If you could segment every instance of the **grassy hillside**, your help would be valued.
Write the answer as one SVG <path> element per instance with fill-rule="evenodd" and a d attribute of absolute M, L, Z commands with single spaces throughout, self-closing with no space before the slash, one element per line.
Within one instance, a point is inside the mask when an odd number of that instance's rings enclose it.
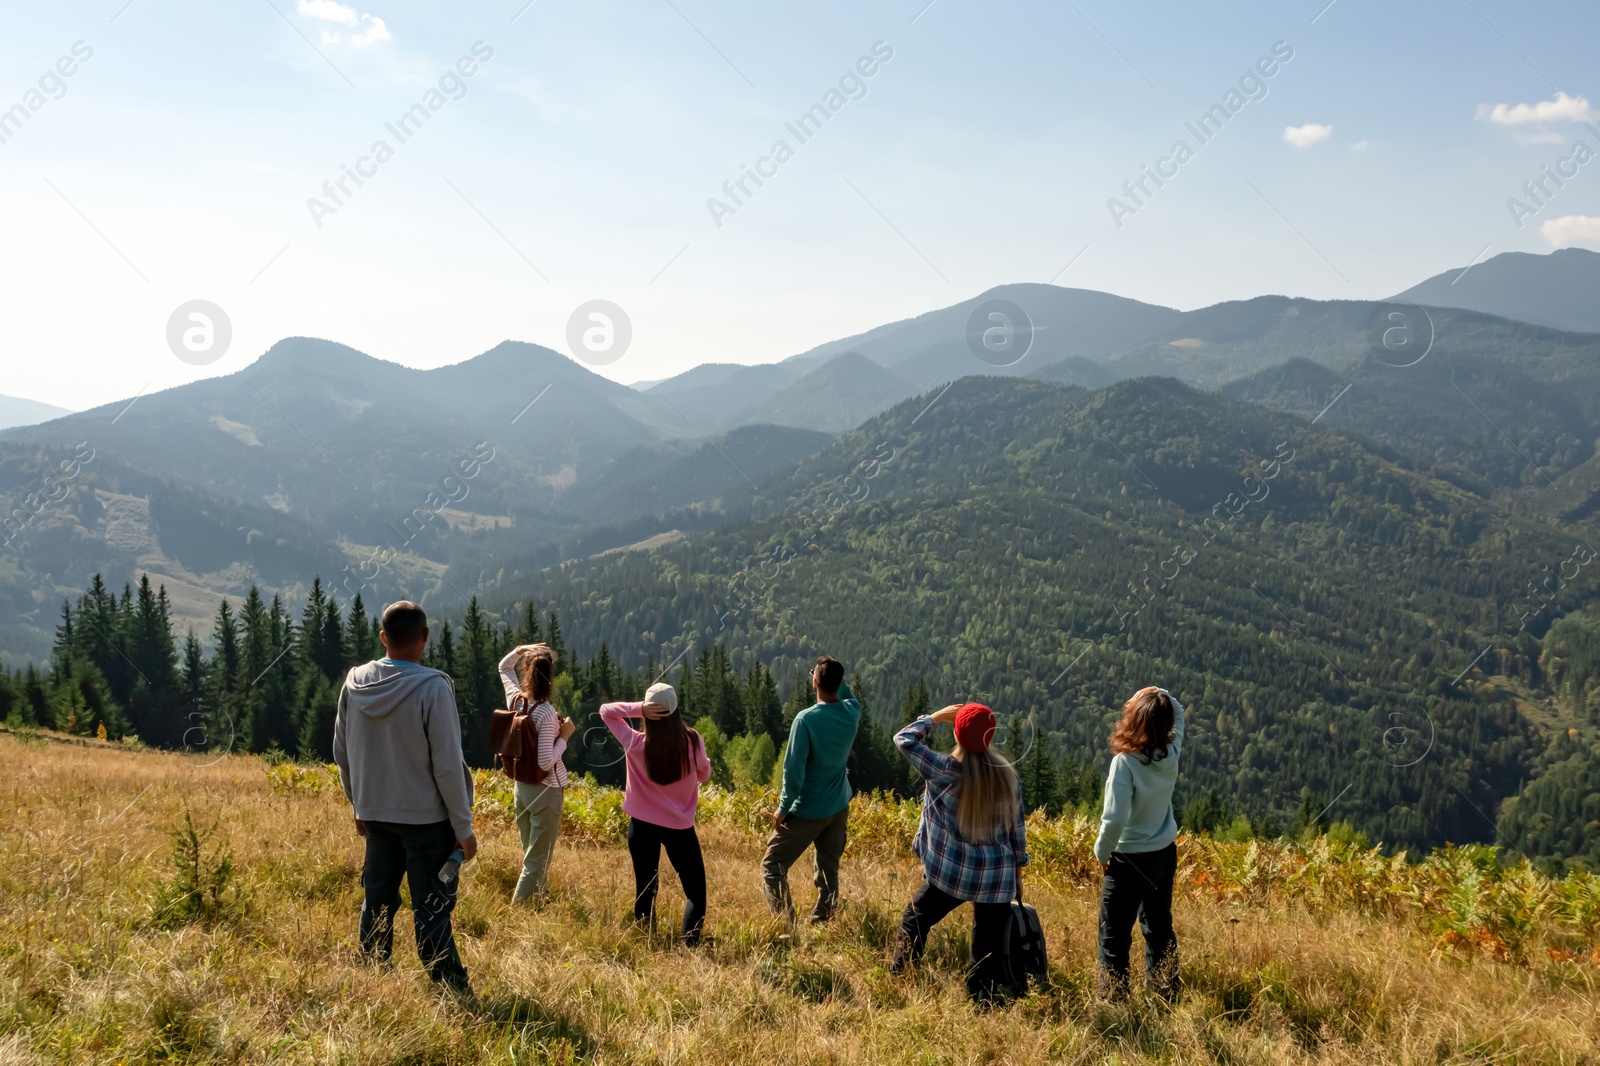
<path fill-rule="evenodd" d="M 1229 1063 L 1595 1062 L 1600 882 L 1583 875 L 1552 883 L 1521 867 L 1501 872 L 1482 848 L 1445 852 L 1416 867 L 1323 840 L 1309 846 L 1231 845 L 1183 837 L 1176 915 L 1187 991 L 1175 1010 L 1143 998 L 1115 1007 L 1093 998 L 1096 883 L 1089 865 L 1090 823 L 1033 821 L 1028 892 L 1045 922 L 1053 965 L 1048 985 L 1004 1013 L 975 1015 L 958 990 L 967 933 L 954 919 L 937 931 L 923 972 L 895 978 L 882 965 L 896 918 L 918 875 L 907 846 L 915 806 L 857 799 L 839 920 L 792 933 L 766 916 L 756 875 L 769 796 L 709 792 L 701 809 L 711 890 L 710 944 L 694 952 L 630 927 L 631 882 L 616 791 L 573 788 L 553 872 L 554 899 L 543 911 L 513 910 L 508 901 L 518 856 L 505 786 L 485 778 L 480 787 L 481 858 L 466 867 L 456 928 L 480 998 L 469 1005 L 434 998 L 415 961 L 406 922 L 390 972 L 360 965 L 353 949 L 361 849 L 335 781 L 325 767 L 268 766 L 256 758 L 177 755 L 0 736 L 6 798 L 0 832 L 0 1063 L 485 1063 L 492 1062 L 697 1063 L 1225 1062 Z M 187 814 L 198 831 L 198 848 L 173 846 Z M 667 874 L 662 915 L 681 898 Z M 183 868 L 207 891 L 185 893 Z"/>

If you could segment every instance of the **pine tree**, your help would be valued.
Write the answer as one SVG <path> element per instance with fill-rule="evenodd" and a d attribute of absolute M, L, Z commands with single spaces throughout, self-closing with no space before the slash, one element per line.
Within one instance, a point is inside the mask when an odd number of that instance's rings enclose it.
<path fill-rule="evenodd" d="M 104 677 L 92 662 L 80 658 L 72 663 L 66 682 L 57 689 L 55 697 L 58 729 L 91 736 L 103 727 L 108 739 L 119 739 L 130 732 L 129 724 L 119 705 L 114 698 Z"/>
<path fill-rule="evenodd" d="M 252 752 L 266 751 L 270 744 L 270 723 L 267 719 L 265 699 L 262 686 L 273 660 L 273 652 L 268 611 L 257 586 L 252 585 L 240 614 L 242 637 L 240 648 L 240 668 L 237 702 L 239 713 L 236 724 L 239 747 Z"/>
<path fill-rule="evenodd" d="M 709 662 L 709 677 L 700 679 L 710 705 L 712 716 L 725 736 L 731 736 L 741 733 L 746 726 L 742 687 L 738 676 L 732 666 L 725 645 L 719 642 L 713 649 Z"/>
<path fill-rule="evenodd" d="M 454 637 L 451 623 L 446 619 L 441 626 L 439 640 L 435 643 L 430 643 L 430 647 L 425 652 L 425 660 L 430 665 L 454 677 L 457 673 Z"/>
<path fill-rule="evenodd" d="M 184 649 L 182 689 L 178 722 L 182 728 L 176 743 L 181 748 L 203 747 L 205 735 L 205 709 L 208 687 L 208 668 L 200 642 L 191 628 L 186 635 Z"/>
<path fill-rule="evenodd" d="M 47 683 L 48 677 L 30 663 L 24 673 L 22 687 L 22 700 L 31 713 L 31 723 L 43 727 L 61 729 L 54 715 L 50 697 L 50 689 Z"/>
<path fill-rule="evenodd" d="M 475 596 L 470 599 L 462 627 L 459 652 L 456 656 L 456 702 L 462 719 L 463 743 L 467 760 L 471 765 L 485 766 L 490 764 L 489 728 L 491 712 L 503 702 L 490 626 Z"/>
<path fill-rule="evenodd" d="M 516 644 L 520 645 L 540 643 L 542 639 L 542 631 L 537 616 L 534 602 L 530 599 L 524 606 L 522 618 L 516 633 L 515 640 Z"/>
<path fill-rule="evenodd" d="M 584 687 L 586 691 L 591 691 L 599 702 L 608 702 L 615 699 L 618 687 L 619 673 L 610 655 L 607 644 L 602 641 L 598 654 L 590 663 L 586 672 L 588 680 Z"/>
<path fill-rule="evenodd" d="M 53 676 L 55 682 L 59 683 L 64 680 L 65 674 L 61 672 L 67 668 L 78 651 L 76 641 L 73 611 L 69 600 L 63 599 L 60 622 L 56 628 L 52 651 L 52 665 L 55 672 Z"/>
<path fill-rule="evenodd" d="M 813 705 L 815 701 L 809 675 L 801 673 L 783 707 L 783 726 L 782 735 L 786 737 L 796 715 L 801 711 Z"/>
<path fill-rule="evenodd" d="M 566 657 L 566 648 L 556 612 L 552 611 L 549 615 L 547 621 L 545 642 L 556 654 L 558 673 L 567 670 Z"/>
<path fill-rule="evenodd" d="M 320 663 L 323 674 L 331 680 L 342 681 L 347 669 L 347 661 L 340 605 L 335 598 L 329 596 L 322 616 L 322 638 L 320 642 Z"/>
<path fill-rule="evenodd" d="M 910 722 L 931 711 L 931 695 L 925 680 L 919 678 L 913 685 L 909 686 L 901 708 L 901 722 Z"/>
<path fill-rule="evenodd" d="M 347 667 L 359 665 L 369 661 L 376 657 L 376 649 L 373 645 L 364 604 L 358 592 L 352 602 L 346 621 L 346 634 L 344 640 L 345 663 Z"/>
<path fill-rule="evenodd" d="M 851 678 L 850 687 L 863 708 L 856 737 L 846 766 L 852 787 L 859 792 L 880 791 L 910 795 L 909 766 L 875 720 L 867 694 L 866 684 L 857 673 Z"/>
<path fill-rule="evenodd" d="M 1302 786 L 1300 793 L 1300 800 L 1294 823 L 1294 835 L 1303 838 L 1314 838 L 1326 832 L 1327 824 L 1324 818 L 1325 808 L 1320 798 L 1314 794 L 1308 786 Z"/>
<path fill-rule="evenodd" d="M 302 675 L 314 670 L 324 672 L 326 637 L 324 631 L 324 614 L 327 604 L 327 597 L 323 590 L 319 576 L 313 580 L 309 595 L 301 613 L 299 654 L 302 662 Z"/>
<path fill-rule="evenodd" d="M 6 724 L 9 728 L 14 729 L 30 724 L 30 719 L 24 717 L 24 706 L 11 674 L 0 667 L 0 721 Z"/>
<path fill-rule="evenodd" d="M 208 672 L 208 688 L 203 716 L 204 735 L 197 746 L 209 750 L 231 750 L 240 738 L 240 720 L 242 708 L 239 697 L 243 682 L 241 678 L 241 655 L 238 624 L 228 600 L 221 601 L 213 629 L 213 651 Z"/>
<path fill-rule="evenodd" d="M 332 762 L 332 744 L 339 688 L 319 671 L 308 674 L 304 680 L 303 708 L 296 750 L 301 758 L 314 758 L 323 762 Z"/>
<path fill-rule="evenodd" d="M 280 598 L 275 595 L 268 613 L 269 663 L 254 686 L 259 694 L 258 745 L 264 750 L 275 748 L 289 755 L 297 752 L 302 713 L 297 704 L 296 668 L 300 662 L 294 651 L 296 636 L 293 623 L 284 608 Z"/>
<path fill-rule="evenodd" d="M 124 613 L 115 594 L 108 590 L 101 576 L 97 573 L 92 580 L 89 592 L 79 602 L 74 650 L 82 654 L 94 665 L 106 684 L 112 699 L 120 702 L 125 701 L 132 688 L 132 673 L 126 652 L 122 619 L 131 612 L 131 588 L 127 596 L 128 610 Z"/>
<path fill-rule="evenodd" d="M 177 709 L 178 697 L 177 657 L 164 586 L 159 597 L 153 592 L 148 575 L 141 575 L 128 641 L 128 651 L 135 678 L 127 709 L 135 734 L 151 745 L 170 746 L 176 744 L 182 731 Z"/>
<path fill-rule="evenodd" d="M 781 743 L 784 737 L 783 720 L 783 707 L 773 675 L 758 660 L 753 663 L 746 678 L 744 699 L 745 717 L 744 734 L 751 736 L 770 735 L 775 745 Z"/>
<path fill-rule="evenodd" d="M 1034 743 L 1018 768 L 1024 807 L 1028 811 L 1043 809 L 1050 817 L 1060 813 L 1057 773 L 1054 760 L 1052 740 L 1045 732 L 1036 729 Z"/>

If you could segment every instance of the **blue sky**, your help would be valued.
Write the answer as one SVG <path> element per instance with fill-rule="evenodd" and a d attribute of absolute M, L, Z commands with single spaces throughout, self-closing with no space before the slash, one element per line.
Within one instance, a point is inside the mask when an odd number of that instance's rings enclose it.
<path fill-rule="evenodd" d="M 765 362 L 1012 281 L 1052 281 L 1185 308 L 1273 292 L 1324 298 L 1380 298 L 1482 254 L 1600 242 L 1600 159 L 1585 164 L 1519 229 L 1506 202 L 1589 133 L 1599 10 L 1572 1 L 1528 10 L 1503 0 L 1174 5 L 938 1 L 733 5 L 696 0 L 514 0 L 444 4 L 329 0 L 112 1 L 9 6 L 0 20 L 0 110 L 45 99 L 0 145 L 0 295 L 7 369 L 0 391 L 78 408 L 241 368 L 283 335 L 321 335 L 411 366 L 459 362 L 509 337 L 562 348 L 572 310 L 591 298 L 615 301 L 633 320 L 633 346 L 601 372 L 624 382 L 665 377 L 705 361 Z M 179 362 L 164 339 L 172 310 L 192 298 L 216 302 L 233 323 L 229 352 L 206 367 Z M 1280 43 L 1294 53 L 1205 145 L 1184 129 Z M 493 51 L 403 145 L 387 128 L 479 43 Z M 784 126 L 826 96 L 877 45 L 892 50 L 812 138 L 802 143 Z M 1182 138 L 1195 154 L 1117 227 L 1106 203 Z M 381 140 L 394 152 L 319 225 L 306 203 Z M 733 206 L 722 190 L 782 139 L 794 152 L 761 186 Z M 80 42 L 94 53 L 58 83 L 46 74 Z M 737 209 L 713 218 L 712 196 Z"/>

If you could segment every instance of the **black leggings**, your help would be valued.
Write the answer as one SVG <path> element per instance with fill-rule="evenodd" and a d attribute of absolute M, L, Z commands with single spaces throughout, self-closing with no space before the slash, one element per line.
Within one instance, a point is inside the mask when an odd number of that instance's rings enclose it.
<path fill-rule="evenodd" d="M 1007 937 L 1010 927 L 1010 903 L 974 903 L 966 985 L 969 997 L 978 1003 L 989 1003 L 1009 991 L 1006 972 Z M 925 881 L 904 909 L 892 963 L 896 969 L 920 962 L 932 927 L 964 902 Z"/>
<path fill-rule="evenodd" d="M 682 927 L 683 940 L 692 945 L 699 941 L 706 911 L 706 877 L 702 854 L 695 828 L 671 829 L 631 817 L 628 830 L 628 844 L 636 881 L 635 920 L 653 924 L 655 900 L 659 885 L 658 871 L 661 847 L 665 847 L 668 859 L 677 874 L 686 896 Z"/>
<path fill-rule="evenodd" d="M 1144 938 L 1147 984 L 1149 989 L 1172 1001 L 1179 991 L 1178 948 L 1172 922 L 1171 904 L 1177 864 L 1177 847 L 1173 844 L 1154 852 L 1113 854 L 1103 882 L 1099 924 L 1099 961 L 1102 992 L 1113 999 L 1128 996 L 1132 925 L 1137 917 Z"/>

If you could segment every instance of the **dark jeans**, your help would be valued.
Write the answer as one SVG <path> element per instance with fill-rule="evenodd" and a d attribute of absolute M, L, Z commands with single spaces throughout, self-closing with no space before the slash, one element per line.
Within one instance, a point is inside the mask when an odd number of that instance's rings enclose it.
<path fill-rule="evenodd" d="M 790 815 L 770 839 L 762 863 L 764 893 L 771 909 L 793 921 L 795 914 L 787 873 L 808 846 L 815 845 L 816 884 L 819 894 L 810 917 L 811 922 L 821 922 L 831 918 L 837 906 L 839 865 L 846 845 L 849 807 L 826 818 L 811 820 Z"/>
<path fill-rule="evenodd" d="M 366 893 L 358 926 L 362 954 L 386 963 L 392 956 L 394 920 L 399 908 L 399 891 L 403 877 L 409 881 L 418 953 L 433 980 L 463 990 L 469 982 L 453 937 L 451 917 L 456 901 L 457 882 L 442 883 L 437 875 L 456 846 L 456 838 L 448 820 L 430 824 L 408 824 L 367 821 L 365 838 L 366 846 L 362 883 Z"/>
<path fill-rule="evenodd" d="M 1005 967 L 1010 917 L 1010 903 L 973 903 L 973 922 L 966 984 L 969 997 L 978 1002 L 992 1001 L 1008 989 Z M 921 960 L 931 928 L 964 902 L 925 881 L 904 909 L 891 967 L 896 971 Z"/>
<path fill-rule="evenodd" d="M 1179 982 L 1177 941 L 1172 927 L 1171 904 L 1177 861 L 1175 843 L 1157 851 L 1144 853 L 1114 853 L 1104 879 L 1099 920 L 1099 963 L 1102 992 L 1116 999 L 1128 996 L 1130 951 L 1132 926 L 1137 916 L 1145 943 L 1147 987 L 1170 1000 L 1176 998 Z"/>
<path fill-rule="evenodd" d="M 667 857 L 678 876 L 686 897 L 681 933 L 685 942 L 692 945 L 699 942 L 706 912 L 706 877 L 702 854 L 695 827 L 674 830 L 631 817 L 627 837 L 636 882 L 635 919 L 653 925 L 655 901 L 659 885 L 659 864 L 661 848 L 665 847 Z"/>

